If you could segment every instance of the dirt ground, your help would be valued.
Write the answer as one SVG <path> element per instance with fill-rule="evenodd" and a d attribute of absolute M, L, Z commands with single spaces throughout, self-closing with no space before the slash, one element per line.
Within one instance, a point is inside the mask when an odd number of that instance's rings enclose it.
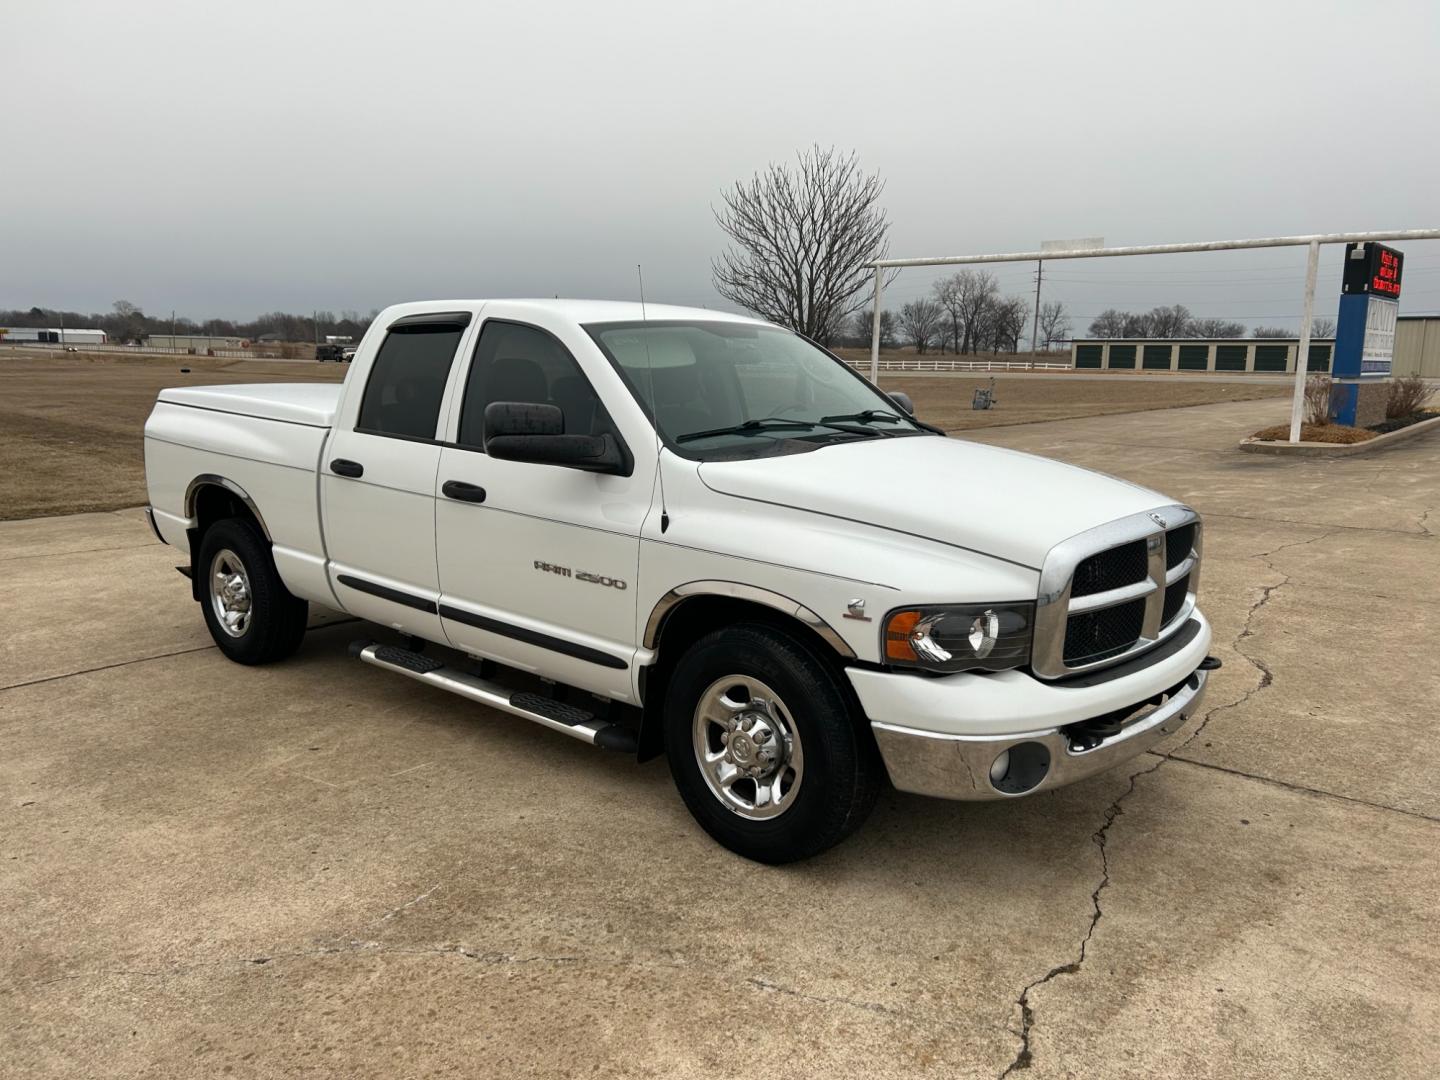
<path fill-rule="evenodd" d="M 349 365 L 208 359 L 203 357 L 154 358 L 74 355 L 39 356 L 0 352 L 0 501 L 0 520 L 114 509 L 146 503 L 142 430 L 158 391 L 164 387 L 288 379 L 338 381 Z"/>
<path fill-rule="evenodd" d="M 146 503 L 141 430 L 161 387 L 290 379 L 339 381 L 349 365 L 209 359 L 202 357 L 153 358 L 78 354 L 32 355 L 0 352 L 0 491 L 0 520 L 117 509 Z M 997 382 L 998 406 L 986 412 L 970 409 L 974 389 L 989 384 L 984 376 L 886 376 L 881 385 L 910 393 L 921 417 L 950 431 L 1284 395 L 1288 388 L 1271 384 L 1203 383 L 1184 381 L 1080 380 L 1038 375 Z"/>
<path fill-rule="evenodd" d="M 212 645 L 171 549 L 157 545 L 137 510 L 0 523 L 0 1071 L 6 1077 L 508 1077 L 1025 1078 L 1031 1080 L 1440 1077 L 1440 933 L 1440 791 L 1434 702 L 1440 695 L 1440 437 L 1425 436 L 1362 458 L 1278 459 L 1238 453 L 1237 440 L 1284 415 L 1283 401 L 1258 401 L 987 429 L 977 440 L 1065 459 L 1155 488 L 1198 508 L 1206 520 L 1201 600 L 1221 660 L 1202 714 L 1153 752 L 1074 786 L 1011 802 L 951 803 L 886 791 L 871 821 L 845 844 L 806 864 L 768 869 L 733 857 L 693 826 L 660 759 L 639 765 L 351 660 L 346 642 L 387 632 L 364 624 L 316 625 L 293 660 L 259 669 L 228 663 Z"/>
<path fill-rule="evenodd" d="M 1080 379 L 1062 376 L 1025 375 L 995 381 L 995 407 L 981 411 L 972 409 L 974 389 L 991 385 L 988 376 L 881 375 L 883 389 L 903 391 L 912 397 L 919 417 L 948 431 L 956 431 L 1235 401 L 1243 401 L 1289 396 L 1290 387 L 1268 383 L 1200 383 L 1172 377 L 1157 377 L 1152 380 Z"/>

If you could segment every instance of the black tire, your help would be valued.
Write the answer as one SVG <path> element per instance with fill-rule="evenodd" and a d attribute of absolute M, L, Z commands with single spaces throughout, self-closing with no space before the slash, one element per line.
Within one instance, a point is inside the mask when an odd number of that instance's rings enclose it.
<path fill-rule="evenodd" d="M 199 547 L 197 564 L 191 569 L 197 578 L 203 615 L 216 645 L 230 659 L 241 664 L 256 665 L 282 660 L 294 653 L 304 638 L 308 614 L 308 604 L 289 593 L 278 574 L 268 543 L 251 523 L 241 518 L 227 518 L 214 523 L 203 535 Z M 248 583 L 249 613 L 242 631 L 237 635 L 224 627 L 214 601 L 215 586 L 213 569 L 218 555 L 231 552 L 242 565 Z"/>
<path fill-rule="evenodd" d="M 775 865 L 809 858 L 833 846 L 860 826 L 873 808 L 882 780 L 884 770 L 857 703 L 841 675 L 799 636 L 765 624 L 738 624 L 710 633 L 696 642 L 679 660 L 669 680 L 664 705 L 664 730 L 667 757 L 677 788 L 695 819 L 715 840 L 738 855 Z M 803 749 L 803 772 L 794 783 L 790 804 L 775 816 L 758 820 L 731 806 L 712 788 L 700 759 L 697 711 L 719 685 L 738 675 L 768 685 L 782 702 L 786 724 Z M 735 735 L 719 730 L 727 750 Z M 710 753 L 725 752 L 711 742 Z"/>

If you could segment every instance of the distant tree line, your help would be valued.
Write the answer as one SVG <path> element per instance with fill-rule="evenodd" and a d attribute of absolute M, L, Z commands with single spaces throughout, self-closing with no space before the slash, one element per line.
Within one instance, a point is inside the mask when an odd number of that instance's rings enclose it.
<path fill-rule="evenodd" d="M 104 330 L 112 343 L 139 343 L 152 334 L 198 334 L 254 340 L 273 334 L 281 341 L 306 342 L 329 335 L 348 336 L 358 341 L 379 310 L 363 315 L 355 311 L 319 311 L 312 314 L 266 313 L 248 321 L 210 319 L 199 322 L 189 318 L 149 315 L 130 301 L 120 300 L 114 303 L 110 313 L 85 313 L 33 307 L 27 310 L 0 311 L 0 326 L 20 328 L 96 328 Z"/>
<path fill-rule="evenodd" d="M 932 296 L 907 302 L 896 312 L 882 309 L 880 324 L 880 347 L 909 346 L 921 355 L 933 350 L 943 353 L 1018 352 L 1020 340 L 1029 334 L 1032 308 L 1023 297 L 1002 295 L 995 277 L 989 272 L 965 269 L 933 283 Z M 1069 334 L 1070 321 L 1063 302 L 1053 301 L 1040 305 L 1037 336 L 1046 349 Z M 851 321 L 843 343 L 855 346 L 868 346 L 872 341 L 873 309 L 860 311 Z"/>
<path fill-rule="evenodd" d="M 1127 338 L 1189 338 L 1210 339 L 1239 338 L 1247 335 L 1247 327 L 1243 322 L 1214 318 L 1195 318 L 1183 304 L 1157 307 L 1147 312 L 1127 312 L 1108 308 L 1090 323 L 1089 334 L 1092 338 L 1120 339 Z M 1254 338 L 1288 338 L 1298 336 L 1295 332 L 1282 328 L 1259 326 L 1252 331 Z M 1318 337 L 1333 337 L 1336 321 L 1326 318 L 1318 318 L 1312 321 L 1312 335 Z"/>

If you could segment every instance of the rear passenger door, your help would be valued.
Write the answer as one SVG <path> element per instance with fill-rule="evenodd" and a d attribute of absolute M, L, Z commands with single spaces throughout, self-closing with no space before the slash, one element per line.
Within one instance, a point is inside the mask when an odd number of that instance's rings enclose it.
<path fill-rule="evenodd" d="M 439 586 L 435 551 L 434 486 L 441 450 L 437 433 L 448 397 L 454 361 L 468 335 L 470 312 L 424 313 L 400 318 L 387 328 L 360 394 L 348 393 L 320 466 L 321 503 L 331 585 L 344 609 L 356 615 L 437 641 L 445 640 L 437 609 Z"/>
<path fill-rule="evenodd" d="M 563 410 L 566 434 L 612 434 L 623 447 L 624 440 L 579 362 L 554 333 L 527 323 L 490 318 L 482 325 L 453 421 L 454 443 L 442 450 L 437 480 L 436 531 L 443 624 L 450 641 L 461 649 L 620 700 L 632 698 L 630 666 L 635 656 L 635 587 L 640 527 L 651 501 L 653 468 L 626 476 L 593 473 L 559 465 L 492 459 L 483 453 L 483 419 L 486 405 L 499 401 L 554 404 Z"/>

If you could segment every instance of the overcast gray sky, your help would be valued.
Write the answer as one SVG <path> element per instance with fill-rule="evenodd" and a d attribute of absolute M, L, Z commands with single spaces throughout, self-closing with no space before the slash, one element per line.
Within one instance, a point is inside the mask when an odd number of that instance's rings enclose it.
<path fill-rule="evenodd" d="M 1337 230 L 1440 226 L 1440 5 L 1431 0 L 1245 0 L 1038 2 L 784 2 L 439 3 L 0 0 L 5 39 L 0 75 L 5 120 L 0 155 L 0 307 L 40 305 L 99 311 L 121 296 L 152 312 L 248 317 L 265 310 L 361 309 L 419 297 L 510 295 L 633 296 L 635 263 L 643 262 L 651 299 L 724 306 L 710 286 L 709 261 L 724 243 L 710 213 L 721 187 L 813 142 L 851 149 L 884 177 L 894 256 L 1030 249 L 1046 238 L 1102 235 L 1110 245 Z M 1102 307 L 1184 302 L 1198 313 L 1277 323 L 1298 309 L 1303 250 L 1208 258 L 1056 264 L 1052 289 L 1084 321 Z M 1402 311 L 1440 310 L 1440 243 L 1409 246 Z M 907 270 L 892 291 L 897 302 L 926 291 L 934 273 Z M 1328 254 L 1320 313 L 1333 315 L 1339 253 Z M 1033 267 L 1001 271 L 1006 288 L 1029 289 Z"/>

